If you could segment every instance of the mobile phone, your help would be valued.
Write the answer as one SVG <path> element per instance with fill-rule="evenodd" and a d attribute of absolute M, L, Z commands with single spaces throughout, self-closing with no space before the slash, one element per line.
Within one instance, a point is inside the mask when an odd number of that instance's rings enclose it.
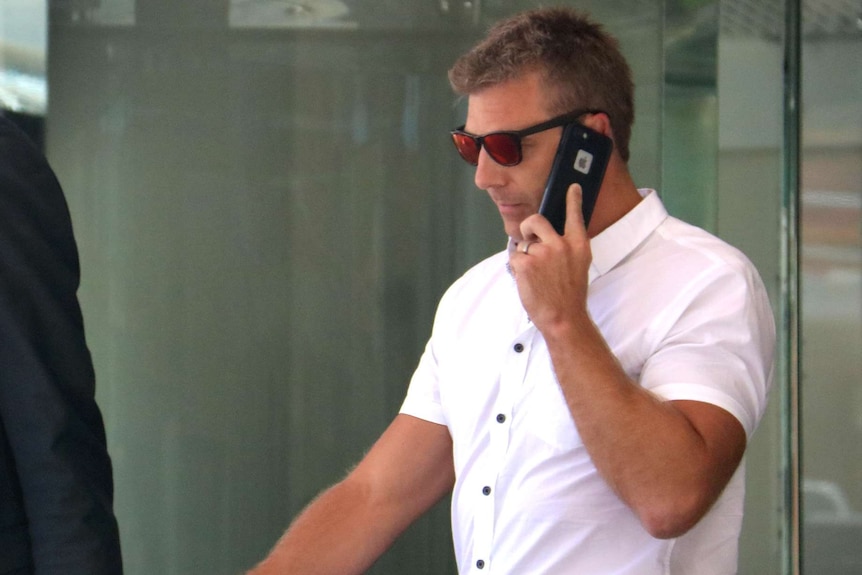
<path fill-rule="evenodd" d="M 561 236 L 564 232 L 566 213 L 566 196 L 568 188 L 574 183 L 580 184 L 583 192 L 582 210 L 585 225 L 588 225 L 593 211 L 612 149 L 612 140 L 605 135 L 577 123 L 565 125 L 540 206 L 539 213 L 546 217 Z"/>

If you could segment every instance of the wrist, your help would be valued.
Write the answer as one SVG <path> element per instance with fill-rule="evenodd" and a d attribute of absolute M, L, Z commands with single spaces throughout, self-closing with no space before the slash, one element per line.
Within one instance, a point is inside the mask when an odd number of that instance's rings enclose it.
<path fill-rule="evenodd" d="M 575 312 L 545 323 L 544 325 L 538 326 L 543 336 L 549 347 L 557 343 L 561 344 L 578 342 L 589 337 L 593 334 L 599 334 L 598 329 L 586 309 L 582 311 Z"/>

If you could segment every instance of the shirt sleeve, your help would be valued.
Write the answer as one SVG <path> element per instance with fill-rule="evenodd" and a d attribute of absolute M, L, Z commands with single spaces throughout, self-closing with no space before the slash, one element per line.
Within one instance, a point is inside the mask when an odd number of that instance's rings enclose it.
<path fill-rule="evenodd" d="M 697 278 L 682 289 L 673 308 L 681 311 L 673 316 L 662 318 L 665 334 L 657 348 L 647 361 L 641 375 L 641 385 L 666 400 L 695 400 L 713 404 L 729 412 L 739 420 L 750 439 L 763 413 L 773 375 L 773 362 L 775 331 L 774 321 L 764 287 L 752 265 L 746 260 L 737 264 L 720 266 Z"/>
<path fill-rule="evenodd" d="M 440 366 L 441 356 L 446 355 L 446 342 L 451 340 L 453 329 L 452 320 L 461 317 L 462 313 L 459 302 L 463 301 L 461 290 L 465 284 L 465 278 L 471 273 L 469 272 L 457 280 L 448 288 L 439 301 L 434 320 L 431 335 L 412 377 L 399 413 L 410 415 L 430 422 L 449 426 L 441 398 L 440 385 L 441 370 Z"/>
<path fill-rule="evenodd" d="M 441 403 L 437 375 L 437 363 L 433 348 L 433 337 L 428 343 L 420 359 L 418 366 L 413 375 L 404 401 L 399 412 L 438 424 L 446 425 L 447 423 Z"/>

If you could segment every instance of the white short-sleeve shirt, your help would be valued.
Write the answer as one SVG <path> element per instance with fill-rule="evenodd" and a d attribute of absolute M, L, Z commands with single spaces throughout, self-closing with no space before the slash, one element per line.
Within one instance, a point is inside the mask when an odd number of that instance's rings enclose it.
<path fill-rule="evenodd" d="M 507 271 L 508 252 L 504 251 L 476 265 L 450 287 L 439 304 L 432 333 L 400 412 L 447 426 L 453 439 L 456 482 L 452 499 L 452 529 L 460 574 L 559 575 L 564 574 L 735 574 L 744 494 L 744 473 L 742 466 L 712 509 L 693 530 L 674 540 L 653 539 L 599 475 L 580 438 L 555 377 L 546 344 L 523 310 L 514 280 Z M 593 239 L 588 306 L 594 322 L 631 379 L 666 400 L 696 400 L 716 405 L 736 416 L 750 437 L 763 413 L 772 376 L 775 325 L 764 288 L 754 267 L 740 252 L 706 232 L 669 216 L 655 192 L 641 189 L 644 199 L 626 216 Z"/>

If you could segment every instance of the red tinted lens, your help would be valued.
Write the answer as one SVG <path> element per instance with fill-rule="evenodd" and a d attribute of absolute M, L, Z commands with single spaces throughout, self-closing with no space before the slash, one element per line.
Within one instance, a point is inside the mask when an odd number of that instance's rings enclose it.
<path fill-rule="evenodd" d="M 452 135 L 453 141 L 457 150 L 464 160 L 473 165 L 477 165 L 478 161 L 480 146 L 474 137 L 461 133 L 453 133 Z"/>
<path fill-rule="evenodd" d="M 503 133 L 492 134 L 493 133 L 484 137 L 483 144 L 487 153 L 498 163 L 505 166 L 511 166 L 517 164 L 521 161 L 521 154 L 518 135 Z"/>

